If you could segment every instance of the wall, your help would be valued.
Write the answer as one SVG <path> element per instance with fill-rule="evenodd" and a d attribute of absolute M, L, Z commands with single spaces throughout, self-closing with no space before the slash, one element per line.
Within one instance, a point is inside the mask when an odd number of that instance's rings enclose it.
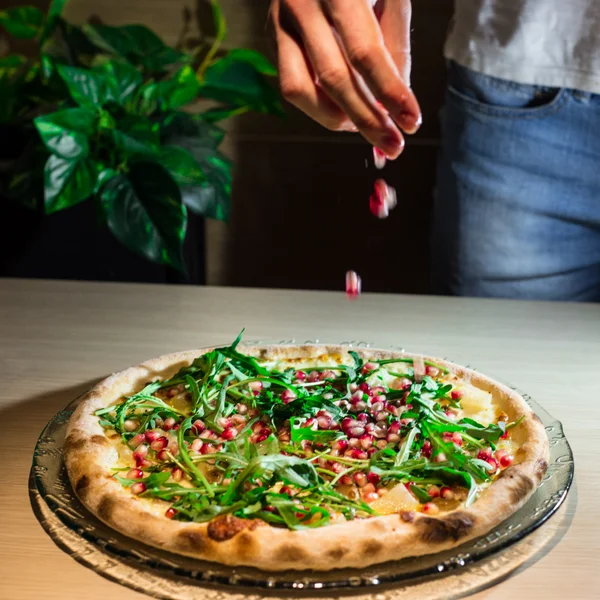
<path fill-rule="evenodd" d="M 357 134 L 335 134 L 322 129 L 291 107 L 286 107 L 287 119 L 252 115 L 241 116 L 226 126 L 230 132 L 223 149 L 236 163 L 233 198 L 234 213 L 230 224 L 207 223 L 207 282 L 219 285 L 324 289 L 342 289 L 345 270 L 354 269 L 362 276 L 364 290 L 418 293 L 427 292 L 429 225 L 439 133 L 438 115 L 444 88 L 443 40 L 452 8 L 452 0 L 418 0 L 414 2 L 413 36 L 414 56 L 413 85 L 424 110 L 424 124 L 419 134 L 409 139 L 404 155 L 385 169 L 384 176 L 398 191 L 399 205 L 387 220 L 380 221 L 369 215 L 368 198 L 377 173 L 370 164 L 371 149 Z M 177 43 L 184 30 L 184 23 L 191 18 L 186 36 L 194 36 L 196 16 L 205 14 L 205 0 L 100 0 L 71 0 L 65 15 L 77 23 L 93 16 L 113 25 L 139 21 L 153 28 L 169 43 Z M 229 25 L 228 46 L 248 46 L 270 53 L 270 44 L 265 26 L 269 0 L 220 0 Z"/>

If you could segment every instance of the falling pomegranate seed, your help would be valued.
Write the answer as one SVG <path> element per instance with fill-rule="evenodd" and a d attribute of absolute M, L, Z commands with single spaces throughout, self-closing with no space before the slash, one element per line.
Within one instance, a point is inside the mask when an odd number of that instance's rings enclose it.
<path fill-rule="evenodd" d="M 383 179 L 376 179 L 374 186 L 374 190 L 369 201 L 370 210 L 372 214 L 379 218 L 385 218 L 389 215 L 389 211 L 395 207 L 397 203 L 396 193 L 394 188 L 390 187 Z"/>
<path fill-rule="evenodd" d="M 225 429 L 221 435 L 221 436 L 224 440 L 229 441 L 233 440 L 238 435 L 238 431 L 237 429 L 233 427 L 228 427 L 230 428 Z"/>
<path fill-rule="evenodd" d="M 348 271 L 346 274 L 346 292 L 347 298 L 352 300 L 357 298 L 361 294 L 362 286 L 362 282 L 360 278 L 355 271 Z"/>
<path fill-rule="evenodd" d="M 126 478 L 129 479 L 140 479 L 142 478 L 144 474 L 143 473 L 140 469 L 136 468 L 131 468 L 127 473 Z"/>
<path fill-rule="evenodd" d="M 387 160 L 386 154 L 382 151 L 376 147 L 373 147 L 373 152 L 374 164 L 377 169 L 380 170 L 384 168 L 386 164 Z"/>
<path fill-rule="evenodd" d="M 135 482 L 137 483 L 132 484 L 130 488 L 131 492 L 136 495 L 138 495 L 146 491 L 147 487 L 144 483 L 140 482 Z"/>

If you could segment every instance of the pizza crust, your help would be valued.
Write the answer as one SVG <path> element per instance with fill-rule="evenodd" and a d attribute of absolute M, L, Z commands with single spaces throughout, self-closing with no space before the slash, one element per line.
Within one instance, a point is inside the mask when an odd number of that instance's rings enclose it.
<path fill-rule="evenodd" d="M 116 459 L 116 451 L 93 412 L 116 402 L 124 395 L 130 395 L 152 380 L 168 378 L 210 348 L 165 355 L 113 375 L 102 381 L 86 394 L 69 422 L 64 449 L 66 467 L 76 495 L 89 510 L 106 524 L 132 538 L 166 551 L 224 564 L 252 566 L 266 571 L 302 570 L 327 570 L 363 566 L 443 551 L 487 533 L 520 508 L 533 494 L 548 468 L 549 445 L 543 424 L 518 393 L 472 370 L 435 358 L 423 357 L 449 369 L 460 378 L 492 393 L 496 404 L 507 413 L 511 422 L 525 415 L 525 419 L 513 432 L 521 442 L 519 463 L 507 468 L 470 507 L 435 517 L 409 512 L 346 522 L 308 530 L 295 531 L 273 527 L 259 520 L 240 519 L 231 515 L 218 518 L 208 523 L 191 523 L 170 520 L 163 516 L 167 503 L 134 496 L 111 476 L 111 468 Z M 311 358 L 326 354 L 347 354 L 346 346 L 286 346 L 243 347 L 243 352 L 262 359 Z M 363 358 L 413 357 L 413 354 L 369 349 L 356 349 Z"/>

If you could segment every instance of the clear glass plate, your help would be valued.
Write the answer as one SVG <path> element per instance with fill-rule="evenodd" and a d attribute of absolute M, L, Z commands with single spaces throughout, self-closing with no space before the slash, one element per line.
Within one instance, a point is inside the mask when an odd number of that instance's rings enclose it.
<path fill-rule="evenodd" d="M 442 575 L 468 567 L 512 546 L 536 530 L 556 512 L 565 499 L 573 479 L 574 469 L 573 455 L 561 423 L 550 415 L 528 395 L 520 393 L 543 422 L 550 442 L 550 458 L 548 471 L 536 492 L 524 507 L 487 535 L 471 541 L 446 552 L 376 565 L 361 570 L 349 569 L 326 572 L 300 572 L 266 573 L 252 568 L 224 566 L 168 553 L 123 536 L 97 519 L 84 508 L 73 492 L 65 469 L 62 454 L 66 426 L 80 399 L 76 399 L 52 419 L 41 434 L 35 449 L 31 474 L 32 503 L 38 494 L 53 514 L 75 534 L 110 557 L 120 560 L 127 560 L 159 577 L 176 577 L 187 582 L 224 586 L 232 592 L 255 591 L 288 591 L 318 593 L 351 591 L 358 593 L 378 590 L 392 585 L 413 583 L 424 578 Z M 295 344 L 295 340 L 277 341 L 246 342 L 246 344 L 264 343 Z M 342 345 L 365 348 L 372 346 L 363 342 L 346 342 Z M 47 531 L 53 535 L 50 527 L 40 518 Z"/>

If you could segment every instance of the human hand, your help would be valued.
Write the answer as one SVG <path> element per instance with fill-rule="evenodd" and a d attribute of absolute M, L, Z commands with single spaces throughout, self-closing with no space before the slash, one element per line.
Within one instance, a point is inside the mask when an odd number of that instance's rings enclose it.
<path fill-rule="evenodd" d="M 371 143 L 391 158 L 397 158 L 404 146 L 404 139 L 400 130 L 410 134 L 416 132 L 421 123 L 421 112 L 417 101 L 409 86 L 410 70 L 410 33 L 411 5 L 409 0 L 272 0 L 271 17 L 276 37 L 281 88 L 285 98 L 305 113 L 328 129 L 340 131 L 358 131 Z"/>

